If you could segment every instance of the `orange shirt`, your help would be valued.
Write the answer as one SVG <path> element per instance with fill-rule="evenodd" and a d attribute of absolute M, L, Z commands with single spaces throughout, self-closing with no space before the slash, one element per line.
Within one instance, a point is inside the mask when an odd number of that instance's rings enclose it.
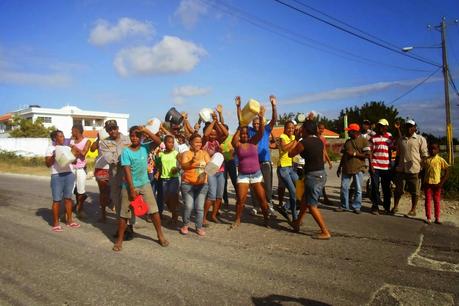
<path fill-rule="evenodd" d="M 180 162 L 183 170 L 182 179 L 183 182 L 193 185 L 199 185 L 207 183 L 207 175 L 204 170 L 206 165 L 210 160 L 210 156 L 207 152 L 203 150 L 199 150 L 198 152 L 187 151 L 182 154 Z M 196 156 L 195 159 L 196 160 L 191 166 L 187 164 L 192 160 L 194 155 Z"/>

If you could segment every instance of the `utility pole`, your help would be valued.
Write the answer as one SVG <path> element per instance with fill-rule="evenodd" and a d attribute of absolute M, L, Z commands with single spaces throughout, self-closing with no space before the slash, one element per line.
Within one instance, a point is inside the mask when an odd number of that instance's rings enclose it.
<path fill-rule="evenodd" d="M 449 74 L 447 58 L 446 33 L 446 22 L 445 17 L 442 17 L 441 23 L 439 27 L 441 31 L 441 35 L 442 59 L 442 66 L 444 81 L 445 110 L 446 114 L 446 135 L 447 143 L 448 163 L 453 166 L 454 163 L 454 156 L 453 135 L 453 131 L 451 119 L 451 114 L 449 94 Z"/>

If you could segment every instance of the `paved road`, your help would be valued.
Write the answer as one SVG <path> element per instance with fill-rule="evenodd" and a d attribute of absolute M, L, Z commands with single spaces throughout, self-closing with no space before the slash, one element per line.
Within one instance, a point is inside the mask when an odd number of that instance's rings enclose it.
<path fill-rule="evenodd" d="M 280 216 L 272 229 L 262 228 L 260 217 L 244 214 L 244 224 L 237 230 L 228 232 L 226 224 L 212 225 L 204 239 L 192 233 L 182 237 L 175 229 L 167 228 L 165 232 L 172 245 L 163 249 L 154 240 L 153 225 L 138 221 L 136 239 L 125 243 L 122 253 L 111 252 L 115 221 L 112 217 L 107 224 L 98 224 L 96 186 L 89 186 L 90 199 L 88 220 L 78 229 L 66 229 L 61 233 L 52 233 L 48 224 L 51 220 L 49 179 L 0 174 L 0 305 L 144 305 L 328 305 L 394 305 L 398 303 L 430 305 L 453 305 L 459 301 L 459 230 L 451 226 L 428 226 L 417 220 L 388 216 L 375 216 L 368 214 L 336 213 L 324 206 L 323 213 L 334 237 L 328 241 L 316 241 L 310 237 L 317 229 L 313 219 L 307 218 L 300 235 L 292 233 Z M 234 217 L 233 206 L 221 216 L 225 219 Z M 330 186 L 331 196 L 336 198 L 336 186 Z"/>

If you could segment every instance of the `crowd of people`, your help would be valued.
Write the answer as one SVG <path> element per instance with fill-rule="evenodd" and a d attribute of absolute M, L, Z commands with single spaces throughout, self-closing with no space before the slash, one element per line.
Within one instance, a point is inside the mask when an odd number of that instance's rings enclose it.
<path fill-rule="evenodd" d="M 269 227 L 276 210 L 287 219 L 294 231 L 299 232 L 306 212 L 310 213 L 321 230 L 316 239 L 329 239 L 331 234 L 318 207 L 321 196 L 325 204 L 332 205 L 325 191 L 327 176 L 325 165 L 332 169 L 333 165 L 327 152 L 327 142 L 323 135 L 325 126 L 310 115 L 300 125 L 293 120 L 285 121 L 283 134 L 276 140 L 272 132 L 277 120 L 277 98 L 270 95 L 269 100 L 273 115 L 268 122 L 265 118 L 265 108 L 261 106 L 250 126 L 242 121 L 241 98 L 236 96 L 235 102 L 239 123 L 234 135 L 230 134 L 219 105 L 202 128 L 202 119 L 192 126 L 186 113 L 181 114 L 180 124 L 170 123 L 167 128 L 162 123 L 157 134 L 146 126 L 131 126 L 128 136 L 121 133 L 115 120 L 106 120 L 104 127 L 109 137 L 99 136 L 93 143 L 83 136 L 83 127 L 78 124 L 72 127 L 72 138 L 68 146 L 76 160 L 63 166 L 57 159 L 56 154 L 58 146 L 65 146 L 64 133 L 58 130 L 51 133 L 52 144 L 46 153 L 46 165 L 51 168 L 51 179 L 53 223 L 52 231 L 61 232 L 59 211 L 60 203 L 64 200 L 66 212 L 63 219 L 68 228 L 77 228 L 81 226 L 72 218 L 74 209 L 78 218 L 85 218 L 84 205 L 86 198 L 85 183 L 87 174 L 85 157 L 88 151 L 98 151 L 94 173 L 99 188 L 100 222 L 105 222 L 107 208 L 114 208 L 119 223 L 113 251 L 121 251 L 124 240 L 132 239 L 136 220 L 135 203 L 140 200 L 147 204 L 145 219 L 154 225 L 160 246 L 169 245 L 162 230 L 163 211 L 167 208 L 171 214 L 171 222 L 183 236 L 192 231 L 203 237 L 210 222 L 220 223 L 219 215 L 222 204 L 228 204 L 228 177 L 234 187 L 236 202 L 235 218 L 229 229 L 235 229 L 240 226 L 245 204 L 251 194 L 253 214 L 262 213 L 265 227 Z M 356 122 L 346 128 L 350 137 L 344 144 L 337 174 L 341 179 L 340 204 L 335 211 L 352 211 L 359 215 L 362 206 L 363 174 L 369 172 L 371 180 L 371 212 L 392 214 L 398 211 L 399 201 L 406 189 L 410 193 L 412 206 L 407 216 L 415 216 L 421 185 L 425 193 L 426 223 L 431 223 L 431 202 L 433 197 L 435 222 L 440 223 L 440 204 L 441 190 L 448 174 L 448 164 L 439 155 L 439 144 L 433 143 L 427 144 L 425 138 L 418 134 L 414 120 L 407 120 L 402 128 L 399 123 L 393 123 L 397 133 L 393 137 L 388 131 L 390 122 L 381 118 L 371 130 L 371 122 L 363 122 L 363 128 Z M 273 205 L 273 166 L 271 155 L 273 148 L 279 151 L 277 167 L 279 205 Z M 206 169 L 219 154 L 224 161 L 211 173 Z M 391 183 L 395 184 L 393 205 Z M 285 188 L 289 193 L 284 204 Z M 76 207 L 73 206 L 73 193 L 76 197 Z"/>

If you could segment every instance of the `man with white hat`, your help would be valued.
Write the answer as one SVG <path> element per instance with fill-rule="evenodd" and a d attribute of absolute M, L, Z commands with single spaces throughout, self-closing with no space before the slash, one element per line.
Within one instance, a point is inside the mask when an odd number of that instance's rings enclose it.
<path fill-rule="evenodd" d="M 386 213 L 390 213 L 391 197 L 391 192 L 390 188 L 391 178 L 391 171 L 390 167 L 391 159 L 391 148 L 393 145 L 393 140 L 392 135 L 388 132 L 389 122 L 384 118 L 379 120 L 376 126 L 376 133 L 369 139 L 372 155 L 370 166 L 371 182 L 371 191 L 372 213 L 376 215 L 380 213 L 378 207 L 381 202 L 379 185 L 381 183 L 383 194 L 383 206 Z"/>
<path fill-rule="evenodd" d="M 423 136 L 416 133 L 417 129 L 415 121 L 411 120 L 407 120 L 405 123 L 405 130 L 404 136 L 400 137 L 396 142 L 397 152 L 397 160 L 394 180 L 396 185 L 396 189 L 394 195 L 394 207 L 391 212 L 394 213 L 398 211 L 398 206 L 400 199 L 404 192 L 406 183 L 407 188 L 411 195 L 411 200 L 412 206 L 407 215 L 410 216 L 416 216 L 416 208 L 419 195 L 419 174 L 421 170 L 421 163 L 424 158 L 428 157 L 427 141 Z M 400 136 L 400 124 L 395 124 Z"/>

